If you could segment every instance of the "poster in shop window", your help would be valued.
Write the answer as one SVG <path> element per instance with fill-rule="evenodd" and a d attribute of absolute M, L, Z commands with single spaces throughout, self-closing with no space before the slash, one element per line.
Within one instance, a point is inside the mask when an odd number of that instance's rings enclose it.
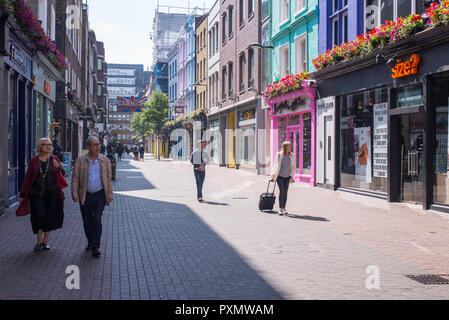
<path fill-rule="evenodd" d="M 358 128 L 354 128 L 354 137 L 355 163 L 356 179 L 362 182 L 371 183 L 371 131 L 370 127 L 360 127 Z"/>
<path fill-rule="evenodd" d="M 373 136 L 373 177 L 387 178 L 388 158 L 388 124 L 387 120 L 388 116 L 388 107 L 387 103 L 381 103 L 373 106 L 374 121 Z"/>

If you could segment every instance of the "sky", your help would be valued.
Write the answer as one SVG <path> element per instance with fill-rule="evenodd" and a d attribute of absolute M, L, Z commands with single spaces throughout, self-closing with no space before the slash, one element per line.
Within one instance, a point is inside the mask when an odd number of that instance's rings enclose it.
<path fill-rule="evenodd" d="M 149 37 L 150 32 L 152 32 L 154 14 L 158 0 L 85 0 L 89 7 L 89 27 L 95 31 L 97 41 L 103 41 L 105 46 L 106 63 L 144 64 L 145 70 L 152 65 L 152 42 Z M 164 6 L 187 7 L 188 3 L 192 7 L 198 6 L 210 9 L 217 0 L 159 0 L 159 5 Z M 167 9 L 163 8 L 164 13 Z"/>

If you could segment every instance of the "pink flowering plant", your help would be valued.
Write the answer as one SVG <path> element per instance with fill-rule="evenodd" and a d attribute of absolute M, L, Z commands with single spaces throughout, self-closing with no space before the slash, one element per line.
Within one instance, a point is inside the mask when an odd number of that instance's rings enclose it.
<path fill-rule="evenodd" d="M 76 93 L 69 90 L 67 94 L 67 97 L 70 102 L 77 107 L 80 111 L 84 112 L 86 109 L 80 98 Z"/>
<path fill-rule="evenodd" d="M 449 25 L 449 0 L 443 0 L 440 4 L 436 2 L 435 2 L 428 8 L 427 13 L 429 17 L 427 24 L 430 27 L 436 27 L 442 25 Z"/>
<path fill-rule="evenodd" d="M 269 99 L 302 89 L 303 88 L 302 83 L 305 79 L 306 80 L 311 78 L 307 72 L 295 75 L 290 75 L 284 78 L 279 81 L 274 82 L 265 89 L 264 94 L 264 99 Z"/>
<path fill-rule="evenodd" d="M 418 14 L 412 14 L 405 18 L 399 18 L 394 21 L 385 21 L 385 23 L 379 27 L 362 35 L 358 36 L 356 40 L 350 42 L 344 43 L 339 46 L 335 46 L 331 49 L 328 49 L 326 53 L 320 55 L 316 58 L 311 60 L 317 70 L 323 69 L 336 64 L 341 61 L 347 60 L 368 54 L 374 50 L 387 44 L 396 42 L 405 39 L 418 32 L 426 29 L 426 26 L 423 21 L 422 17 Z M 447 18 L 449 4 L 449 0 L 446 0 L 442 3 L 447 2 L 446 11 L 440 8 L 444 5 L 438 6 L 440 12 L 445 12 Z M 442 19 L 440 14 L 438 20 Z"/>
<path fill-rule="evenodd" d="M 67 67 L 66 58 L 57 49 L 55 44 L 47 37 L 37 17 L 35 16 L 25 0 L 20 0 L 12 1 L 3 0 L 4 3 L 9 2 L 9 7 L 5 4 L 5 8 L 10 8 L 6 12 L 13 14 L 20 28 L 33 43 L 39 51 L 49 59 L 59 70 L 64 71 Z"/>

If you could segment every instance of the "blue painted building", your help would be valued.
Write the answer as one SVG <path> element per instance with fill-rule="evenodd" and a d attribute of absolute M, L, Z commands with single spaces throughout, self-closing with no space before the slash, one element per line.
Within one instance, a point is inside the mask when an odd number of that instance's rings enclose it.
<path fill-rule="evenodd" d="M 271 4 L 271 42 L 274 47 L 271 66 L 272 70 L 273 80 L 279 79 L 292 74 L 296 74 L 307 71 L 315 71 L 311 59 L 318 56 L 318 0 L 273 0 Z"/>
<path fill-rule="evenodd" d="M 384 23 L 387 20 L 394 20 L 398 17 L 405 17 L 412 13 L 424 13 L 424 4 L 423 0 L 403 0 L 399 1 L 395 0 L 386 1 L 376 0 L 319 0 L 319 53 L 323 53 L 335 45 L 339 45 L 345 42 L 355 40 L 357 36 L 370 31 Z"/>
<path fill-rule="evenodd" d="M 169 72 L 168 77 L 168 86 L 169 108 L 170 106 L 169 113 L 169 120 L 173 120 L 175 117 L 175 113 L 174 106 L 176 106 L 178 101 L 178 55 L 179 45 L 177 40 L 170 50 L 168 54 L 168 68 Z"/>
<path fill-rule="evenodd" d="M 196 69 L 196 62 L 195 33 L 196 29 L 195 25 L 197 18 L 193 16 L 189 16 L 188 21 L 186 25 L 186 88 L 185 90 L 186 114 L 193 112 L 196 108 L 196 91 L 194 86 L 196 77 L 195 75 Z"/>

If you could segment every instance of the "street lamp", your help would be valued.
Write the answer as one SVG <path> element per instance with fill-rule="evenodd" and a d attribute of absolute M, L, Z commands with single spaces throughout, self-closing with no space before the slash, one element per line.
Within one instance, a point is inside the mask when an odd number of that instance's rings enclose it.
<path fill-rule="evenodd" d="M 274 49 L 274 47 L 270 45 L 264 45 L 257 43 L 253 43 L 249 45 L 248 44 L 247 49 L 254 47 L 265 49 Z"/>

